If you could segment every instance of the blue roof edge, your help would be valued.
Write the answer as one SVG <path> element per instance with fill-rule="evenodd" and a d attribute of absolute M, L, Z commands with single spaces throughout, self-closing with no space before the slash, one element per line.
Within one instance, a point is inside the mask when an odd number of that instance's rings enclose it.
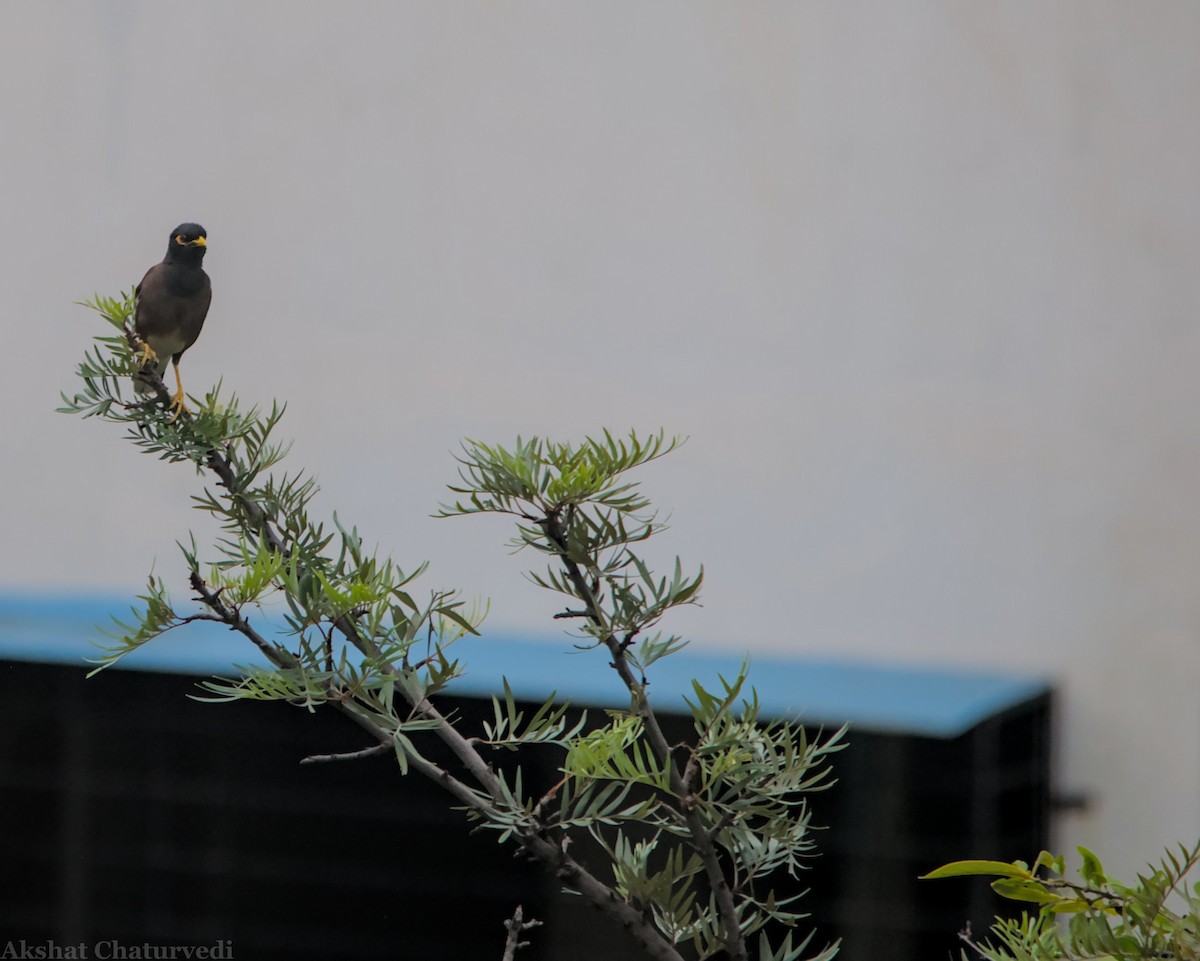
<path fill-rule="evenodd" d="M 749 685 L 756 690 L 763 716 L 794 718 L 807 723 L 944 738 L 959 736 L 990 717 L 1051 691 L 1046 679 L 984 670 L 888 664 L 798 656 L 789 658 L 773 652 L 749 655 Z M 621 707 L 629 701 L 612 672 L 604 667 L 606 653 L 575 648 L 570 637 L 528 639 L 499 634 L 464 638 L 453 649 L 465 666 L 465 675 L 451 684 L 450 693 L 468 696 L 490 696 L 501 691 L 504 677 L 518 698 L 542 701 L 553 692 L 579 705 Z M 102 637 L 97 627 L 112 626 L 112 617 L 128 617 L 133 598 L 123 602 L 107 595 L 0 592 L 0 659 L 93 666 Z M 118 668 L 208 676 L 235 674 L 239 665 L 265 664 L 261 654 L 239 635 L 219 625 L 200 622 L 163 635 L 119 661 Z M 681 699 L 691 694 L 693 677 L 708 689 L 720 688 L 719 677 L 733 678 L 741 666 L 743 654 L 691 647 L 655 663 L 649 673 L 651 695 L 660 710 L 687 711 Z"/>

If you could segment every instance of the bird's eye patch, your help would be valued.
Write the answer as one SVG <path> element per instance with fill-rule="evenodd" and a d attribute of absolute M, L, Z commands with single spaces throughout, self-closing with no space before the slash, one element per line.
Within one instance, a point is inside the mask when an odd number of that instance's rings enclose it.
<path fill-rule="evenodd" d="M 187 241 L 183 234 L 179 234 L 174 237 L 175 242 L 180 245 L 186 245 Z"/>

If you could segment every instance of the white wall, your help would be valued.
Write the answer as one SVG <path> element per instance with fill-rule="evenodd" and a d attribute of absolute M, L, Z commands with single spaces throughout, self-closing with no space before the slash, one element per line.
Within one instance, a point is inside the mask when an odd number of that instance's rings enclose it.
<path fill-rule="evenodd" d="M 131 284 L 161 255 L 171 226 L 195 218 L 208 227 L 215 299 L 206 334 L 184 361 L 185 384 L 197 393 L 219 377 L 249 400 L 288 399 L 296 460 L 320 474 L 325 501 L 408 564 L 433 559 L 427 583 L 492 596 L 495 626 L 549 633 L 551 602 L 524 585 L 500 524 L 432 521 L 458 439 L 662 426 L 691 436 L 685 449 L 644 476 L 675 524 L 660 550 L 707 565 L 707 605 L 677 623 L 702 643 L 917 663 L 982 665 L 1052 676 L 1064 690 L 1062 787 L 1095 792 L 1093 811 L 1064 823 L 1059 845 L 1085 843 L 1130 870 L 1171 841 L 1195 839 L 1200 823 L 1200 438 L 1197 433 L 1200 273 L 1199 7 L 1187 0 L 1153 3 L 560 3 L 10 2 L 0 7 L 0 257 L 7 321 L 1 364 L 0 587 L 132 590 L 150 567 L 183 585 L 174 541 L 186 527 L 211 529 L 186 506 L 196 477 L 136 456 L 111 429 L 50 414 L 97 323 L 71 301 Z"/>

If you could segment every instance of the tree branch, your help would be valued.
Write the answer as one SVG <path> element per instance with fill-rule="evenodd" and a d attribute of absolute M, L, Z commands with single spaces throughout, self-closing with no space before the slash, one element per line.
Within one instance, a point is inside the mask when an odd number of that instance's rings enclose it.
<path fill-rule="evenodd" d="M 535 927 L 541 926 L 542 922 L 535 919 L 524 921 L 523 917 L 523 906 L 517 905 L 512 917 L 504 922 L 507 933 L 504 952 L 502 956 L 502 961 L 513 961 L 517 950 L 522 947 L 528 946 L 528 942 L 520 941 L 521 934 Z"/>
<path fill-rule="evenodd" d="M 516 838 L 524 850 L 566 885 L 620 924 L 644 949 L 653 961 L 684 961 L 683 957 L 642 912 L 618 897 L 615 890 L 598 879 L 545 835 L 546 826 L 535 818 Z M 465 806 L 486 818 L 491 810 L 510 811 L 511 805 L 499 777 L 468 738 L 464 737 L 427 698 L 411 698 L 405 685 L 399 685 L 411 707 L 424 718 L 437 722 L 431 731 L 446 745 L 486 793 L 488 800 L 433 762 L 404 748 L 409 766 L 442 787 Z M 214 447 L 205 460 L 259 537 L 283 557 L 290 557 L 290 550 L 272 518 L 241 489 L 231 463 Z M 201 600 L 230 626 L 244 634 L 278 667 L 297 667 L 295 656 L 262 638 L 234 607 L 227 604 L 193 571 L 192 582 Z M 373 641 L 364 637 L 350 617 L 344 614 L 333 621 L 335 627 L 357 650 L 374 659 L 384 673 L 396 674 L 395 666 L 383 661 Z M 336 707 L 375 737 L 380 751 L 394 748 L 394 736 L 347 701 L 333 701 Z M 646 710 L 660 743 L 667 744 L 647 704 Z M 622 655 L 619 659 L 628 683 L 636 686 Z M 744 945 L 741 953 L 730 952 L 734 961 L 745 961 Z M 728 891 L 718 865 L 717 874 L 727 897 Z M 377 748 L 368 748 L 358 754 L 373 753 Z M 701 829 L 697 840 L 706 840 Z M 595 611 L 594 595 L 588 594 Z M 308 761 L 333 759 L 329 756 Z"/>
<path fill-rule="evenodd" d="M 643 719 L 650 745 L 660 763 L 668 769 L 672 791 L 685 822 L 693 845 L 702 862 L 720 915 L 724 948 L 732 961 L 748 961 L 748 952 L 731 890 L 722 868 L 713 838 L 696 809 L 689 789 L 672 760 L 670 746 L 651 707 L 644 686 L 635 677 L 629 665 L 625 647 L 610 628 L 592 586 L 588 583 L 579 566 L 569 555 L 564 524 L 556 512 L 550 512 L 541 522 L 547 537 L 556 548 L 569 580 L 586 609 L 588 618 L 598 629 L 602 641 L 610 652 L 613 667 L 632 696 L 639 716 Z"/>
<path fill-rule="evenodd" d="M 237 608 L 221 599 L 221 590 L 213 591 L 197 571 L 192 571 L 189 578 L 192 588 L 196 591 L 198 599 L 214 612 L 214 619 L 237 631 L 249 640 L 277 667 L 294 668 L 298 666 L 298 662 L 294 655 L 263 637 L 241 614 Z"/>
<path fill-rule="evenodd" d="M 983 948 L 973 939 L 970 922 L 968 921 L 964 929 L 958 933 L 959 939 L 974 951 L 980 957 L 987 959 L 989 956 Z"/>
<path fill-rule="evenodd" d="M 553 790 L 531 814 L 479 751 L 425 695 L 420 669 L 381 655 L 381 635 L 357 621 L 355 614 L 332 615 L 302 597 L 304 630 L 313 618 L 327 640 L 325 669 L 303 641 L 298 654 L 260 633 L 242 613 L 243 605 L 270 588 L 287 590 L 294 582 L 339 577 L 351 581 L 363 568 L 376 569 L 360 557 L 357 543 L 343 530 L 343 552 L 335 561 L 323 552 L 328 541 L 304 513 L 311 484 L 253 487 L 254 478 L 280 454 L 266 443 L 278 416 L 273 412 L 267 423 L 254 412 L 242 416 L 233 402 L 183 419 L 173 415 L 166 430 L 158 408 L 170 408 L 171 396 L 153 366 L 140 364 L 117 345 L 107 362 L 99 349 L 78 368 L 87 390 L 66 401 L 63 411 L 98 416 L 129 425 L 136 445 L 174 460 L 187 459 L 214 476 L 223 493 L 206 491 L 202 503 L 236 535 L 226 551 L 229 563 L 237 567 L 246 551 L 246 598 L 235 604 L 204 579 L 194 556 L 189 555 L 190 583 L 203 612 L 177 621 L 214 620 L 242 634 L 280 673 L 280 679 L 309 687 L 287 687 L 281 692 L 233 691 L 286 698 L 297 689 L 332 705 L 364 730 L 375 743 L 358 751 L 308 756 L 301 763 L 326 763 L 395 751 L 407 767 L 439 785 L 474 817 L 504 829 L 526 854 L 549 870 L 561 883 L 625 928 L 653 961 L 683 961 L 683 957 L 643 908 L 633 906 L 568 853 L 566 831 L 549 825 Z M 386 698 L 377 697 L 357 673 L 348 689 L 340 688 L 328 641 L 334 630 L 366 658 L 365 672 L 377 679 L 377 671 L 401 678 Z M 421 756 L 400 733 L 407 728 L 389 698 L 397 687 L 413 711 L 408 719 L 432 722 L 430 729 L 466 771 L 454 773 Z M 133 356 L 143 347 L 130 321 L 130 304 L 96 298 L 92 305 L 122 331 Z M 150 387 L 151 399 L 128 404 L 115 384 L 131 374 L 138 384 Z M 401 583 L 384 583 L 381 576 L 373 586 L 400 594 Z M 440 609 L 433 605 L 422 612 L 413 607 L 419 621 L 431 618 Z M 662 738 L 648 706 L 644 709 L 655 737 Z M 517 949 L 523 924 L 519 916 L 513 921 Z M 347 562 L 357 567 L 354 575 L 344 576 Z M 590 597 L 595 611 L 598 581 Z M 399 636 L 388 630 L 386 643 Z M 536 520 L 521 511 L 523 521 Z"/>
<path fill-rule="evenodd" d="M 391 744 L 377 744 L 357 751 L 344 753 L 310 755 L 300 760 L 300 765 L 308 764 L 350 761 L 362 759 L 386 753 L 391 749 Z"/>

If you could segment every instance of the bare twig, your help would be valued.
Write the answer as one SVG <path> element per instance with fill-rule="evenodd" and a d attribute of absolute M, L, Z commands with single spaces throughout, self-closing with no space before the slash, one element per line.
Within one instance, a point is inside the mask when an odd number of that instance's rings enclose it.
<path fill-rule="evenodd" d="M 504 922 L 507 933 L 504 952 L 502 956 L 502 961 L 513 961 L 517 950 L 527 946 L 529 942 L 520 940 L 521 934 L 535 927 L 541 926 L 542 922 L 535 919 L 523 920 L 523 907 L 518 904 L 511 919 Z"/>
<path fill-rule="evenodd" d="M 386 753 L 392 750 L 392 745 L 390 743 L 373 745 L 358 751 L 343 753 L 310 755 L 300 760 L 299 764 L 309 764 L 348 761 L 358 760 Z"/>
<path fill-rule="evenodd" d="M 967 921 L 963 930 L 958 933 L 959 939 L 963 942 L 981 957 L 986 959 L 988 956 L 985 950 L 973 939 L 970 921 Z"/>

